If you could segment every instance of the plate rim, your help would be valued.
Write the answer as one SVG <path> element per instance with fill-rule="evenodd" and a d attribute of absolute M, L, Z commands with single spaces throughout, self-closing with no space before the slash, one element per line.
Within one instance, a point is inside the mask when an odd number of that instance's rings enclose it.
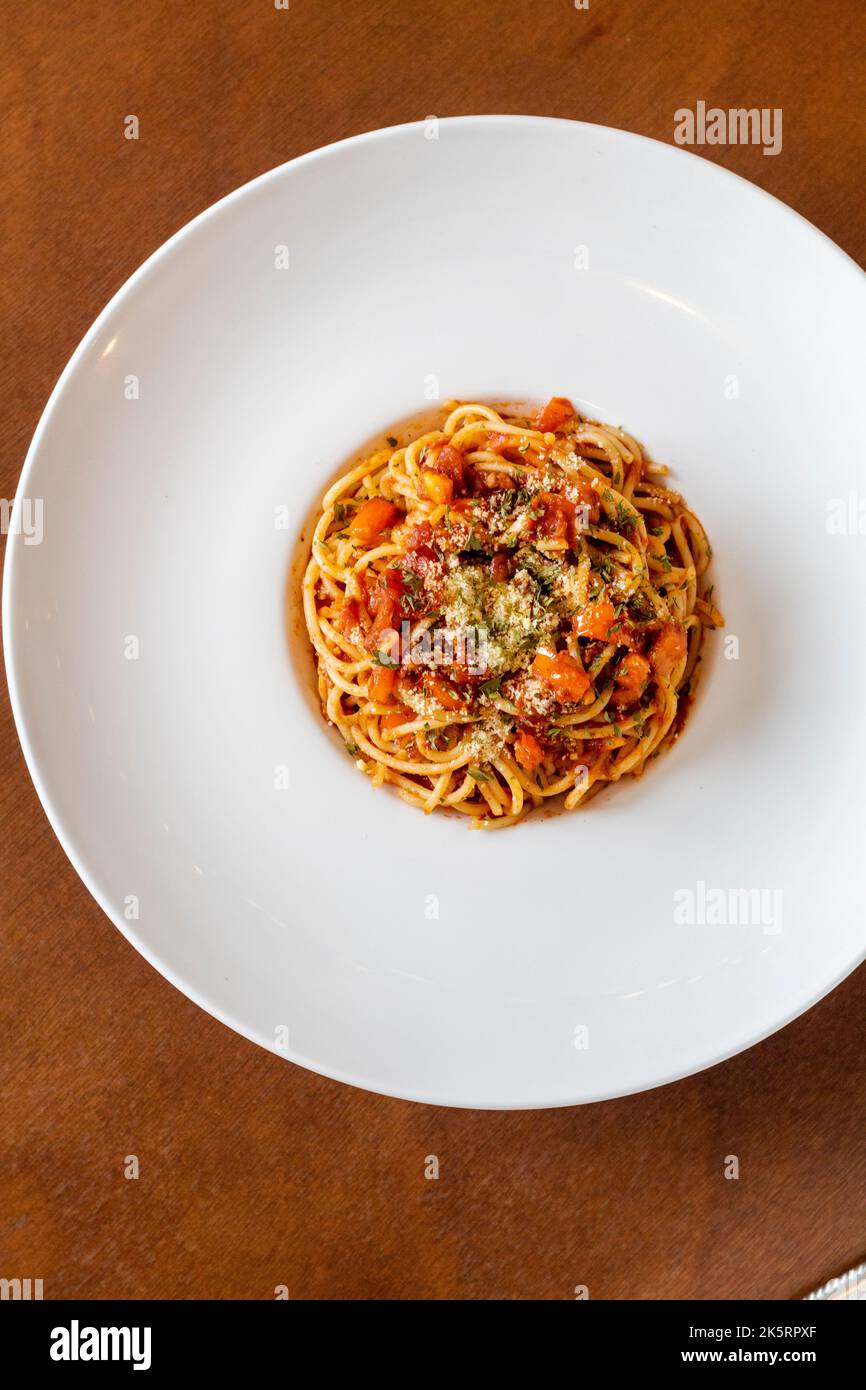
<path fill-rule="evenodd" d="M 746 1042 L 739 1042 L 707 1060 L 649 1083 L 619 1088 L 596 1097 L 502 1102 L 434 1099 L 410 1089 L 392 1089 L 274 1046 L 208 999 L 170 967 L 112 905 L 74 845 L 74 835 L 67 830 L 53 800 L 29 736 L 15 653 L 15 595 L 20 536 L 16 524 L 42 442 L 59 402 L 82 360 L 105 324 L 149 271 L 204 223 L 217 217 L 258 187 L 277 181 L 289 170 L 325 159 L 346 147 L 373 143 L 425 128 L 426 119 L 371 129 L 315 148 L 271 168 L 236 187 L 187 221 L 145 258 L 110 297 L 77 344 L 51 390 L 26 451 L 15 494 L 3 568 L 2 633 L 6 679 L 13 719 L 27 770 L 49 824 L 79 879 L 114 927 L 166 981 L 217 1021 L 272 1054 L 314 1073 L 369 1093 L 444 1108 L 495 1111 L 560 1109 L 595 1104 L 658 1089 L 710 1069 L 746 1051 L 784 1029 L 825 998 L 866 961 L 866 940 L 860 956 L 805 1002 Z M 437 117 L 440 126 L 455 128 L 506 127 L 577 127 L 666 151 L 669 158 L 694 159 L 723 180 L 731 180 L 803 224 L 807 231 L 866 281 L 866 273 L 848 253 L 800 212 L 749 179 L 691 150 L 620 127 L 556 117 L 508 113 Z"/>

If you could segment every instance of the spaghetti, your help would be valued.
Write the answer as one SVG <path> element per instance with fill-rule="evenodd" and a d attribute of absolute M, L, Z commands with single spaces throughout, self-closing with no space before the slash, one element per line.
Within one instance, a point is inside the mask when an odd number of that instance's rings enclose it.
<path fill-rule="evenodd" d="M 424 812 L 451 808 L 479 828 L 505 827 L 555 799 L 572 810 L 606 783 L 642 773 L 649 759 L 678 734 L 700 653 L 703 628 L 723 621 L 702 581 L 712 553 L 704 529 L 678 493 L 662 482 L 666 469 L 645 461 L 638 443 L 623 430 L 581 418 L 565 398 L 554 398 L 534 415 L 451 402 L 443 425 L 398 447 L 395 439 L 340 478 L 324 495 L 303 583 L 305 619 L 316 657 L 322 710 L 373 784 L 388 783 Z"/>

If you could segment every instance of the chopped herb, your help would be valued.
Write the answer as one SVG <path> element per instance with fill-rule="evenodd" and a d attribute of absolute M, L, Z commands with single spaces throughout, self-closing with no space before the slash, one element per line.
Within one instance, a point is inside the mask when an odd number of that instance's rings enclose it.
<path fill-rule="evenodd" d="M 498 696 L 500 693 L 502 677 L 501 675 L 484 682 L 481 686 L 481 690 L 485 695 L 492 696 Z"/>
<path fill-rule="evenodd" d="M 467 770 L 469 776 L 475 780 L 481 782 L 489 780 L 488 774 L 476 768 L 469 767 Z"/>
<path fill-rule="evenodd" d="M 399 661 L 390 656 L 389 654 L 381 650 L 376 650 L 373 654 L 373 663 L 391 669 L 397 669 L 400 665 Z"/>
<path fill-rule="evenodd" d="M 358 746 L 353 743 L 347 743 L 345 746 L 348 753 L 353 757 L 357 755 L 359 751 Z"/>
<path fill-rule="evenodd" d="M 661 556 L 660 562 L 661 568 L 666 572 L 670 572 L 672 568 L 671 562 L 667 555 Z"/>
<path fill-rule="evenodd" d="M 401 610 L 405 613 L 414 613 L 424 610 L 424 582 L 421 575 L 400 566 L 390 566 L 391 570 L 400 574 L 404 588 L 399 601 Z"/>

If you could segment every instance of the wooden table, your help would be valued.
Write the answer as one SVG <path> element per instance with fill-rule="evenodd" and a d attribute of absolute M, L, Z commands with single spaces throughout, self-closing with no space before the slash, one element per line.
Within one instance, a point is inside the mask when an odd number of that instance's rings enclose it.
<path fill-rule="evenodd" d="M 531 1113 L 453 1112 L 370 1096 L 289 1066 L 227 1030 L 175 991 L 132 950 L 88 896 L 50 831 L 24 767 L 7 704 L 3 702 L 0 796 L 2 927 L 2 1120 L 0 1124 L 0 1276 L 43 1278 L 46 1297 L 271 1297 L 280 1283 L 296 1298 L 572 1298 L 579 1283 L 595 1298 L 791 1297 L 866 1255 L 866 971 L 861 970 L 798 1022 L 736 1060 L 663 1090 L 587 1108 Z M 94 0 L 22 0 L 2 6 L 0 160 L 3 171 L 2 495 L 12 497 L 27 444 L 56 376 L 99 309 L 147 255 L 187 220 L 242 182 L 296 155 L 356 132 L 435 114 L 522 112 L 586 119 L 672 141 L 677 108 L 708 105 L 783 108 L 784 145 L 776 158 L 753 146 L 705 147 L 702 153 L 758 183 L 804 214 L 857 259 L 865 260 L 863 95 L 866 12 L 859 0 L 592 0 L 586 12 L 564 0 L 293 0 L 285 12 L 268 0 L 110 5 Z M 441 1179 L 425 1181 L 424 1156 L 437 1154 Z M 123 139 L 126 115 L 139 115 L 140 139 Z M 740 1180 L 725 1180 L 725 1157 L 739 1155 Z M 122 1176 L 127 1154 L 140 1158 L 138 1181 Z"/>

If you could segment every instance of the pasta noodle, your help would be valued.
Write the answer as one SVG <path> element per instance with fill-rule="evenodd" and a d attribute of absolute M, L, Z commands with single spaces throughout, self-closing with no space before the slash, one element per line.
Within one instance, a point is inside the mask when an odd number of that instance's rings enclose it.
<path fill-rule="evenodd" d="M 321 706 L 361 770 L 428 813 L 438 809 L 462 813 L 476 829 L 512 826 L 535 808 L 558 804 L 571 811 L 606 783 L 642 773 L 648 760 L 678 734 L 699 661 L 703 629 L 723 622 L 703 579 L 712 554 L 702 525 L 632 437 L 619 428 L 582 419 L 566 399 L 555 397 L 539 412 L 522 414 L 477 403 L 449 403 L 443 424 L 398 446 L 395 439 L 350 470 L 324 494 L 302 587 L 305 619 L 317 663 Z"/>

